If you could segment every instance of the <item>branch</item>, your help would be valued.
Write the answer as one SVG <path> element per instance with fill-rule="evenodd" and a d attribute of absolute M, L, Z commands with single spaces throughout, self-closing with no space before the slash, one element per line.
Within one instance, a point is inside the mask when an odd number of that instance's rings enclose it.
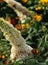
<path fill-rule="evenodd" d="M 9 4 L 7 5 L 12 8 L 16 13 L 19 17 L 21 22 L 22 22 L 26 21 L 24 20 L 28 18 L 28 16 L 34 17 L 33 16 L 35 15 L 35 12 L 31 11 L 28 10 L 28 9 L 18 2 L 14 0 L 6 0 L 4 1 Z M 33 13 L 34 15 L 32 15 Z M 15 7 L 14 8 L 14 6 L 15 6 Z"/>
<path fill-rule="evenodd" d="M 5 2 L 6 2 L 11 5 L 9 5 L 9 6 L 15 9 L 17 9 L 20 13 L 20 10 L 23 14 L 28 16 L 31 15 L 30 11 L 25 7 L 23 6 L 18 2 L 14 0 L 5 0 Z M 14 6 L 15 4 L 15 8 Z"/>
<path fill-rule="evenodd" d="M 10 54 L 11 60 L 14 60 L 14 58 L 17 60 L 24 59 L 25 57 L 32 56 L 32 52 L 31 52 L 33 48 L 32 48 L 28 45 L 27 45 L 25 40 L 24 39 L 21 35 L 20 31 L 19 31 L 15 28 L 14 28 L 12 24 L 11 24 L 7 21 L 2 18 L 0 18 L 0 28 L 2 31 L 5 37 L 10 43 L 12 45 L 11 52 L 11 56 Z"/>

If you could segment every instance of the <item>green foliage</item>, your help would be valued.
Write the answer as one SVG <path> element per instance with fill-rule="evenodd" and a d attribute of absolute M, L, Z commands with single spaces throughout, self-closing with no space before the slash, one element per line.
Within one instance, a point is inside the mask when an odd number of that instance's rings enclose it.
<path fill-rule="evenodd" d="M 32 14 L 31 15 L 35 16 L 33 15 L 37 13 L 38 14 L 42 14 L 42 20 L 40 21 L 39 22 L 32 17 L 33 18 L 29 17 L 27 17 L 29 18 L 25 20 L 25 25 L 26 23 L 30 23 L 30 22 L 32 18 L 32 23 L 30 24 L 30 28 L 29 29 L 25 29 L 23 33 L 21 30 L 22 35 L 25 39 L 27 43 L 28 44 L 32 47 L 39 50 L 40 51 L 39 54 L 35 54 L 37 53 L 33 54 L 33 57 L 32 58 L 28 58 L 24 60 L 20 61 L 14 61 L 13 63 L 9 61 L 10 50 L 11 46 L 10 47 L 9 41 L 7 41 L 3 35 L 3 34 L 0 29 L 0 56 L 2 56 L 4 54 L 6 57 L 4 59 L 0 58 L 0 65 L 5 65 L 4 63 L 7 59 L 7 62 L 9 62 L 7 65 L 48 65 L 48 10 L 47 6 L 42 5 L 41 2 L 39 5 L 38 0 L 27 0 L 29 1 L 25 4 L 22 4 L 29 9 L 29 10 L 34 12 L 36 13 Z M 7 3 L 3 2 L 2 4 L 0 1 L 0 17 L 8 18 L 10 15 L 10 17 L 15 18 L 17 15 L 12 8 L 8 7 Z M 40 10 L 35 11 L 37 10 L 35 10 L 37 6 L 42 7 L 42 9 Z M 16 0 L 21 3 L 22 3 L 21 0 Z"/>

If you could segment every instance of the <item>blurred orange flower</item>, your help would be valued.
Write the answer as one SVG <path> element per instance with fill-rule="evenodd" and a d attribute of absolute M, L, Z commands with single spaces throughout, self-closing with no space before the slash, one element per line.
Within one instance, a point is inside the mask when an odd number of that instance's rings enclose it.
<path fill-rule="evenodd" d="M 21 26 L 22 25 L 19 24 L 15 25 L 15 28 L 18 28 L 16 29 L 21 30 Z"/>
<path fill-rule="evenodd" d="M 41 15 L 37 15 L 37 13 L 33 18 L 39 22 L 42 20 L 42 16 Z"/>
<path fill-rule="evenodd" d="M 27 0 L 22 0 L 23 3 L 27 3 L 29 1 Z"/>
<path fill-rule="evenodd" d="M 3 2 L 5 0 L 0 0 L 0 2 Z"/>
<path fill-rule="evenodd" d="M 9 15 L 8 20 L 8 22 L 11 23 L 11 17 Z"/>

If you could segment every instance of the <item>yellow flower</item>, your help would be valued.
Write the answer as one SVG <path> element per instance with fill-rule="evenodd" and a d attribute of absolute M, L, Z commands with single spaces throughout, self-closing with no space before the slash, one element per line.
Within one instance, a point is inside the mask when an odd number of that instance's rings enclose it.
<path fill-rule="evenodd" d="M 26 28 L 28 29 L 30 27 L 29 23 L 26 23 Z"/>
<path fill-rule="evenodd" d="M 41 2 L 47 3 L 48 1 L 48 0 L 41 0 Z"/>
<path fill-rule="evenodd" d="M 25 28 L 25 24 L 21 24 L 22 30 L 26 29 Z"/>
<path fill-rule="evenodd" d="M 48 3 L 48 0 L 40 0 L 43 5 L 45 5 L 45 3 Z"/>
<path fill-rule="evenodd" d="M 30 26 L 29 23 L 25 23 L 27 24 L 21 24 L 22 29 L 23 31 L 26 27 L 27 30 Z"/>
<path fill-rule="evenodd" d="M 37 13 L 33 18 L 39 22 L 43 19 L 42 18 L 41 15 L 37 15 Z"/>
<path fill-rule="evenodd" d="M 38 7 L 35 8 L 35 10 L 41 10 L 42 8 L 38 6 Z"/>

